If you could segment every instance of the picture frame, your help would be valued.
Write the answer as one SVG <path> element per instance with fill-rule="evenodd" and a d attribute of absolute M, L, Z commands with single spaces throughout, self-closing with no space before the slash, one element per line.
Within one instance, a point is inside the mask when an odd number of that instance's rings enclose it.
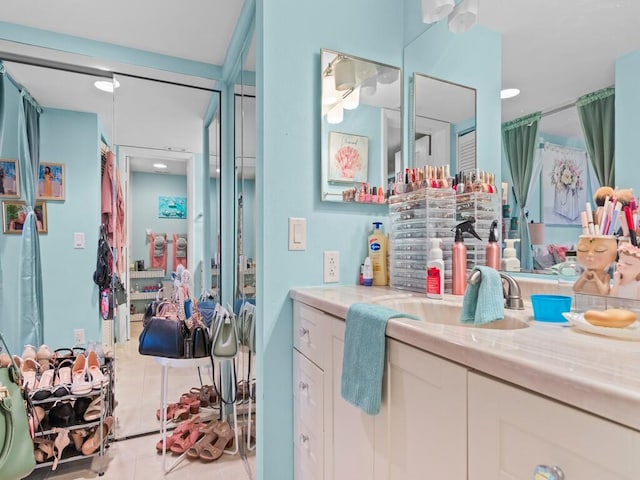
<path fill-rule="evenodd" d="M 21 220 L 20 214 L 27 202 L 22 201 L 2 201 L 3 234 L 22 234 L 24 219 Z M 43 201 L 37 201 L 34 209 L 39 222 L 38 231 L 41 234 L 48 234 L 47 209 L 47 204 Z"/>
<path fill-rule="evenodd" d="M 8 159 L 0 158 L 0 198 L 20 198 L 20 178 L 19 163 L 17 159 Z"/>
<path fill-rule="evenodd" d="M 329 161 L 328 170 L 328 181 L 342 183 L 362 183 L 367 182 L 368 176 L 368 137 L 364 136 L 338 132 L 329 132 L 328 143 Z"/>
<path fill-rule="evenodd" d="M 39 166 L 37 189 L 37 200 L 61 201 L 65 201 L 65 165 L 60 163 L 53 163 L 41 162 Z"/>
<path fill-rule="evenodd" d="M 171 196 L 158 196 L 158 217 L 162 218 L 183 219 L 187 218 L 187 197 Z"/>

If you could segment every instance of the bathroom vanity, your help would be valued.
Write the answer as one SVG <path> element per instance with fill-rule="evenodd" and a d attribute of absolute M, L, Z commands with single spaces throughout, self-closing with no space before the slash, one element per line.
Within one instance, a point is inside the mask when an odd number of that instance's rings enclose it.
<path fill-rule="evenodd" d="M 537 465 L 556 466 L 567 480 L 632 480 L 640 476 L 640 344 L 587 334 L 565 327 L 532 321 L 530 308 L 518 312 L 506 310 L 503 323 L 478 328 L 457 324 L 462 297 L 445 296 L 443 301 L 380 287 L 337 287 L 297 288 L 290 292 L 294 301 L 293 350 L 294 439 L 295 479 L 362 480 L 439 478 L 453 480 L 533 479 Z M 346 312 L 354 302 L 378 303 L 409 313 L 427 312 L 424 320 L 391 319 L 386 327 L 387 343 L 381 412 L 371 417 L 342 399 L 340 391 Z"/>

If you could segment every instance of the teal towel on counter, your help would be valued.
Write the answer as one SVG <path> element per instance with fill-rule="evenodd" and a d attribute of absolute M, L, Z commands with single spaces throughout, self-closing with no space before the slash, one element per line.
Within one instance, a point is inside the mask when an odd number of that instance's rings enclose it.
<path fill-rule="evenodd" d="M 504 318 L 504 302 L 502 280 L 498 271 L 490 267 L 482 266 L 478 266 L 473 269 L 481 272 L 481 278 L 479 282 L 475 284 L 468 284 L 464 297 L 462 311 L 460 321 L 465 324 L 471 324 L 480 325 Z"/>
<path fill-rule="evenodd" d="M 341 383 L 341 394 L 343 398 L 369 415 L 379 414 L 381 400 L 382 380 L 384 368 L 385 350 L 385 332 L 388 319 L 399 317 L 419 319 L 412 315 L 408 315 L 386 307 L 364 303 L 355 303 L 349 308 L 346 319 L 346 326 Z"/>

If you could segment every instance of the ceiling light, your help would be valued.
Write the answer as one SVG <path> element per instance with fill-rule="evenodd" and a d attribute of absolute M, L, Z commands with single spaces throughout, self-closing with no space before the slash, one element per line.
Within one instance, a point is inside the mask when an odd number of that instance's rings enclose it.
<path fill-rule="evenodd" d="M 356 109 L 359 105 L 360 93 L 360 86 L 354 88 L 344 100 L 343 108 L 348 110 L 352 110 Z"/>
<path fill-rule="evenodd" d="M 356 79 L 355 74 L 355 66 L 353 60 L 344 56 L 340 56 L 338 61 L 334 63 L 333 68 L 335 75 L 335 89 L 339 91 L 345 91 L 354 88 Z"/>
<path fill-rule="evenodd" d="M 445 17 L 454 9 L 455 4 L 454 0 L 422 0 L 421 4 L 422 6 L 422 21 L 428 24 L 436 22 Z"/>
<path fill-rule="evenodd" d="M 501 90 L 500 94 L 500 98 L 502 99 L 506 99 L 514 97 L 520 94 L 520 90 L 516 88 L 509 88 Z"/>
<path fill-rule="evenodd" d="M 94 81 L 94 86 L 99 90 L 111 93 L 115 90 L 114 89 L 119 87 L 120 83 L 115 79 L 111 80 L 99 80 L 95 82 Z"/>
<path fill-rule="evenodd" d="M 464 0 L 457 5 L 449 16 L 448 23 L 449 30 L 453 33 L 462 33 L 468 31 L 471 27 L 477 23 L 478 9 L 478 0 Z"/>
<path fill-rule="evenodd" d="M 342 122 L 344 113 L 343 110 L 343 105 L 340 101 L 336 106 L 331 109 L 327 114 L 327 122 L 330 124 L 338 124 Z"/>
<path fill-rule="evenodd" d="M 155 168 L 162 169 L 166 169 L 167 167 L 167 165 L 162 163 L 154 163 L 153 166 Z"/>

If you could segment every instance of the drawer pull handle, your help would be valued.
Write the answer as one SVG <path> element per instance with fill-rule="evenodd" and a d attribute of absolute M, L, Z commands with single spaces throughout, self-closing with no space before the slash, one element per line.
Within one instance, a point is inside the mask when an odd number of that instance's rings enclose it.
<path fill-rule="evenodd" d="M 309 329 L 302 327 L 299 330 L 300 337 L 304 337 L 306 334 L 308 337 L 309 333 Z"/>
<path fill-rule="evenodd" d="M 299 383 L 299 387 L 301 391 L 306 392 L 308 392 L 309 384 L 305 382 L 301 381 Z"/>
<path fill-rule="evenodd" d="M 535 469 L 534 474 L 534 480 L 565 480 L 565 476 L 561 468 L 557 466 L 538 465 Z"/>
<path fill-rule="evenodd" d="M 309 436 L 304 434 L 300 434 L 300 442 L 304 448 L 308 450 L 309 448 Z"/>

